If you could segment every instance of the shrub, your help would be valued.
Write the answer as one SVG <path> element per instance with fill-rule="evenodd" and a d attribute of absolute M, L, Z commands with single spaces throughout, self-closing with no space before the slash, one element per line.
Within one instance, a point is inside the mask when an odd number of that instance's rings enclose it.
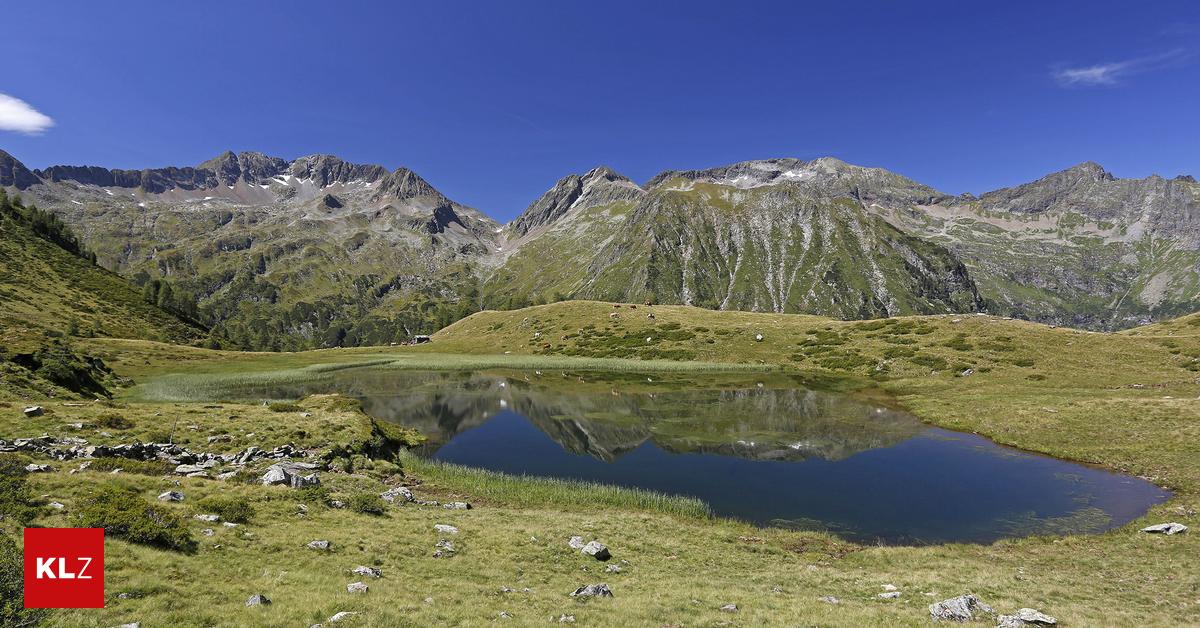
<path fill-rule="evenodd" d="M 210 496 L 199 501 L 198 506 L 205 513 L 217 514 L 226 521 L 237 523 L 247 523 L 256 514 L 253 507 L 246 499 L 229 496 Z"/>
<path fill-rule="evenodd" d="M 386 512 L 387 506 L 385 502 L 379 496 L 374 493 L 366 491 L 359 491 L 349 495 L 345 501 L 348 508 L 353 511 L 358 513 L 376 515 L 380 515 Z"/>
<path fill-rule="evenodd" d="M 934 370 L 945 370 L 950 365 L 946 360 L 938 356 L 918 355 L 908 358 L 911 362 L 918 365 L 927 367 Z"/>
<path fill-rule="evenodd" d="M 46 611 L 42 609 L 23 609 L 23 562 L 20 550 L 17 545 L 7 534 L 0 532 L 0 625 L 13 627 L 34 626 L 39 624 Z"/>
<path fill-rule="evenodd" d="M 303 407 L 294 403 L 275 402 L 268 405 L 268 409 L 273 412 L 277 412 L 281 413 L 288 412 L 299 412 L 303 411 Z"/>
<path fill-rule="evenodd" d="M 148 502 L 131 489 L 119 486 L 110 485 L 101 488 L 93 495 L 80 501 L 74 523 L 79 527 L 104 528 L 105 534 L 135 543 L 186 552 L 195 551 L 197 544 L 190 534 L 182 517 L 168 507 Z"/>
<path fill-rule="evenodd" d="M 107 413 L 98 417 L 97 422 L 97 426 L 105 428 L 119 430 L 125 430 L 133 427 L 133 423 L 129 420 L 115 413 Z"/>
<path fill-rule="evenodd" d="M 2 454 L 0 458 L 0 521 L 12 520 L 21 525 L 29 524 L 37 515 L 39 510 L 38 505 L 26 481 L 27 472 L 23 469 L 28 460 L 21 456 Z"/>

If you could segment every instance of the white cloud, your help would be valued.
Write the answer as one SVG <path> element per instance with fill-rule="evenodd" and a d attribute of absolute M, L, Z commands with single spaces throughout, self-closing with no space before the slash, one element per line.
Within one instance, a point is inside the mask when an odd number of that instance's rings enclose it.
<path fill-rule="evenodd" d="M 37 135 L 54 125 L 54 120 L 38 111 L 24 101 L 0 92 L 0 131 L 12 131 L 29 135 Z"/>
<path fill-rule="evenodd" d="M 1087 66 L 1059 68 L 1053 71 L 1053 77 L 1060 85 L 1068 87 L 1108 86 L 1119 84 L 1124 79 L 1133 75 L 1166 68 L 1176 65 L 1190 58 L 1193 54 L 1183 49 L 1177 49 L 1162 54 L 1135 58 L 1122 61 Z"/>

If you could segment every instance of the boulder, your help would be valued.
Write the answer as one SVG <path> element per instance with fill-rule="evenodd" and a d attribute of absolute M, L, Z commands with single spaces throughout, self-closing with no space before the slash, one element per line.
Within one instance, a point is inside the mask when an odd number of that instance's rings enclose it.
<path fill-rule="evenodd" d="M 1174 522 L 1157 524 L 1140 529 L 1144 533 L 1152 533 L 1170 535 L 1186 532 L 1189 528 L 1182 524 Z"/>
<path fill-rule="evenodd" d="M 156 498 L 160 501 L 169 502 L 182 502 L 184 499 L 184 495 L 182 492 L 174 491 L 168 491 L 161 494 Z"/>
<path fill-rule="evenodd" d="M 358 614 L 357 612 L 342 611 L 335 614 L 328 618 L 327 621 L 329 623 L 338 623 Z"/>
<path fill-rule="evenodd" d="M 257 606 L 262 606 L 269 605 L 272 603 L 270 599 L 264 595 L 260 594 L 256 594 L 249 597 L 246 603 L 246 607 Z"/>
<path fill-rule="evenodd" d="M 962 622 L 973 621 L 980 614 L 992 615 L 996 612 L 976 596 L 971 594 L 967 594 L 938 602 L 929 606 L 930 615 L 935 620 L 942 620 Z"/>
<path fill-rule="evenodd" d="M 621 565 L 611 564 L 605 567 L 605 573 L 620 573 L 622 570 Z"/>
<path fill-rule="evenodd" d="M 1053 617 L 1044 614 L 1034 609 L 1028 608 L 1021 608 L 1013 615 L 1002 615 L 998 617 L 996 628 L 1024 628 L 1040 626 L 1051 626 L 1057 624 L 1057 620 Z"/>
<path fill-rule="evenodd" d="M 612 598 L 612 591 L 603 581 L 598 585 L 583 585 L 570 594 L 572 598 Z"/>
<path fill-rule="evenodd" d="M 453 534 L 455 535 L 459 533 L 459 531 L 457 527 L 451 525 L 441 524 L 435 524 L 434 529 L 438 532 L 446 534 Z"/>
<path fill-rule="evenodd" d="M 467 510 L 472 509 L 472 507 L 469 503 L 465 502 L 450 502 L 442 504 L 442 507 L 446 509 Z"/>
<path fill-rule="evenodd" d="M 44 409 L 40 406 L 32 406 L 26 407 L 23 411 L 24 415 L 28 418 L 32 418 L 42 416 L 44 413 Z"/>
<path fill-rule="evenodd" d="M 316 550 L 325 551 L 329 550 L 331 545 L 328 540 L 312 540 L 307 545 L 308 548 Z"/>
<path fill-rule="evenodd" d="M 320 480 L 316 473 L 303 476 L 299 475 L 298 470 L 310 470 L 316 466 L 303 463 L 290 463 L 288 464 L 275 464 L 270 466 L 261 478 L 261 484 L 265 486 L 276 485 L 287 485 L 293 488 L 300 488 L 320 485 Z"/>
<path fill-rule="evenodd" d="M 205 473 L 206 467 L 188 464 L 180 464 L 175 469 L 175 473 L 178 475 L 183 475 L 187 476 L 198 473 Z"/>
<path fill-rule="evenodd" d="M 878 594 L 878 597 L 882 599 L 896 599 L 901 597 L 901 592 L 897 591 L 891 591 Z"/>
<path fill-rule="evenodd" d="M 43 464 L 36 464 L 33 463 L 26 465 L 25 470 L 28 473 L 41 473 L 50 472 L 54 470 L 51 466 Z"/>
<path fill-rule="evenodd" d="M 220 517 L 215 514 L 198 514 L 194 515 L 194 519 L 207 522 L 215 522 L 219 521 Z"/>
<path fill-rule="evenodd" d="M 578 550 L 582 550 L 585 545 L 582 536 L 572 536 L 568 541 L 568 546 L 572 549 Z"/>
<path fill-rule="evenodd" d="M 389 503 L 396 503 L 411 502 L 415 501 L 415 497 L 409 488 L 402 486 L 397 486 L 386 491 L 380 494 L 380 498 Z"/>
<path fill-rule="evenodd" d="M 382 577 L 382 572 L 380 568 L 361 565 L 354 568 L 351 572 L 357 575 L 378 579 Z"/>
<path fill-rule="evenodd" d="M 607 547 L 603 544 L 597 541 L 593 540 L 581 548 L 580 553 L 591 556 L 601 561 L 605 561 L 611 558 L 611 555 Z"/>
<path fill-rule="evenodd" d="M 719 610 L 723 612 L 733 613 L 737 613 L 739 609 L 735 604 L 728 604 L 721 606 Z"/>
<path fill-rule="evenodd" d="M 361 582 L 355 582 L 347 585 L 347 592 L 352 593 L 367 593 L 369 590 L 369 586 L 364 583 L 360 581 Z"/>

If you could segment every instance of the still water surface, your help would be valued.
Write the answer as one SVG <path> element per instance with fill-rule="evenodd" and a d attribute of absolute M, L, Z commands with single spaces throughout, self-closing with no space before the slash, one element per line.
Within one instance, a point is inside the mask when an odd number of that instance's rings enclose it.
<path fill-rule="evenodd" d="M 826 530 L 857 541 L 893 543 L 986 542 L 1010 536 L 1098 532 L 1125 524 L 1170 494 L 1145 480 L 1000 446 L 980 437 L 929 427 L 872 392 L 841 393 L 815 388 L 810 381 L 779 375 L 677 376 L 544 372 L 459 373 L 350 369 L 307 387 L 242 391 L 244 397 L 280 398 L 335 391 L 357 397 L 370 415 L 419 429 L 431 438 L 424 453 L 438 460 L 510 473 L 587 480 L 697 497 L 709 503 L 715 513 L 764 525 Z"/>

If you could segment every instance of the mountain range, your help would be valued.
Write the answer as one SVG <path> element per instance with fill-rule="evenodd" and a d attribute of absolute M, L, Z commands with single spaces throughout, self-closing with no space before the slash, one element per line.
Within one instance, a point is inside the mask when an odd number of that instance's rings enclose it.
<path fill-rule="evenodd" d="M 476 209 L 452 201 L 411 170 L 350 163 L 330 155 L 310 155 L 289 161 L 255 152 L 226 153 L 195 166 L 123 171 L 91 166 L 55 166 L 33 171 L 0 150 L 0 187 L 60 216 L 95 254 L 99 264 L 143 285 L 158 279 L 195 299 L 200 317 L 233 343 L 246 347 L 279 349 L 392 342 L 435 329 L 472 312 L 572 298 L 689 304 L 706 308 L 819 314 L 845 318 L 977 311 L 1107 331 L 1200 310 L 1200 186 L 1192 177 L 1119 179 L 1090 161 L 1025 184 L 976 196 L 947 194 L 887 170 L 855 166 L 833 158 L 757 160 L 704 170 L 665 171 L 641 185 L 604 166 L 564 177 L 506 226 Z"/>

